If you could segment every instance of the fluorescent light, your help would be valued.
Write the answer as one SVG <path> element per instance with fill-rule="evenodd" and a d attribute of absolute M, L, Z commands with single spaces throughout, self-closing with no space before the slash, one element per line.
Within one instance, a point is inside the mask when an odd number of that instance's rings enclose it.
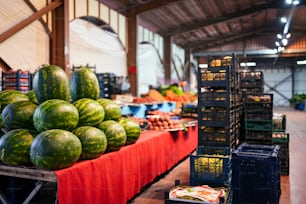
<path fill-rule="evenodd" d="M 208 64 L 199 64 L 199 68 L 208 68 Z"/>
<path fill-rule="evenodd" d="M 287 22 L 287 18 L 285 17 L 281 17 L 280 21 L 283 23 L 286 23 Z"/>
<path fill-rule="evenodd" d="M 291 3 L 293 3 L 293 5 L 297 5 L 301 2 L 299 0 L 295 0 Z"/>
<path fill-rule="evenodd" d="M 277 34 L 277 38 L 280 39 L 282 39 L 282 35 L 281 34 Z"/>
<path fill-rule="evenodd" d="M 241 61 L 240 66 L 244 67 L 247 66 L 247 67 L 256 66 L 256 62 L 242 62 Z"/>
<path fill-rule="evenodd" d="M 285 47 L 288 43 L 288 39 L 284 38 L 283 40 L 282 38 L 282 43 Z"/>
<path fill-rule="evenodd" d="M 305 65 L 306 64 L 306 60 L 300 60 L 302 61 L 297 61 L 297 64 L 300 65 Z"/>
<path fill-rule="evenodd" d="M 288 40 L 291 36 L 291 34 L 289 33 L 288 34 L 287 32 L 286 37 Z"/>
<path fill-rule="evenodd" d="M 276 40 L 275 45 L 279 47 L 280 45 L 281 44 L 277 41 Z"/>
<path fill-rule="evenodd" d="M 286 0 L 287 5 L 288 4 L 292 4 L 292 0 Z"/>

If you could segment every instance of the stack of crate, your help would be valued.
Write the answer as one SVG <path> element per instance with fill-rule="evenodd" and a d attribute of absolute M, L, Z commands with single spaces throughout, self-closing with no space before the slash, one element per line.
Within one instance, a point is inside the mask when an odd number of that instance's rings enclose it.
<path fill-rule="evenodd" d="M 244 141 L 251 144 L 259 144 L 272 145 L 272 137 L 273 123 L 272 119 L 273 115 L 273 94 L 264 94 L 262 95 L 248 95 L 244 102 Z"/>
<path fill-rule="evenodd" d="M 30 72 L 28 71 L 16 70 L 12 70 L 10 71 L 2 72 L 2 90 L 17 90 L 23 93 L 27 93 L 30 89 L 31 91 L 31 84 L 32 76 Z"/>
<path fill-rule="evenodd" d="M 281 174 L 284 175 L 289 175 L 289 141 L 290 137 L 289 133 L 286 133 L 286 116 L 285 114 L 277 113 L 273 113 L 273 126 L 272 141 L 273 145 L 279 145 L 281 149 Z"/>
<path fill-rule="evenodd" d="M 223 61 L 217 66 L 209 66 L 207 69 L 199 67 L 198 74 L 198 147 L 196 153 L 190 156 L 190 185 L 198 185 L 205 184 L 215 186 L 229 185 L 230 180 L 230 174 L 231 170 L 230 165 L 230 158 L 231 150 L 236 146 L 236 124 L 238 123 L 236 113 L 236 99 L 237 89 L 235 81 L 236 81 L 236 64 L 234 56 L 228 61 Z"/>
<path fill-rule="evenodd" d="M 244 71 L 240 72 L 240 86 L 242 93 L 243 97 L 245 97 L 249 95 L 262 95 L 264 92 L 264 76 L 262 72 L 260 71 Z"/>
<path fill-rule="evenodd" d="M 281 195 L 280 182 L 280 150 L 278 145 L 254 145 L 243 143 L 237 149 L 232 152 L 232 176 L 231 189 L 233 193 L 232 203 L 271 203 L 275 204 L 279 203 L 280 193 Z"/>
<path fill-rule="evenodd" d="M 113 73 L 96 73 L 97 78 L 99 83 L 100 91 L 100 98 L 108 98 L 110 99 L 112 94 L 114 93 L 114 90 L 113 90 L 116 84 L 116 75 Z"/>

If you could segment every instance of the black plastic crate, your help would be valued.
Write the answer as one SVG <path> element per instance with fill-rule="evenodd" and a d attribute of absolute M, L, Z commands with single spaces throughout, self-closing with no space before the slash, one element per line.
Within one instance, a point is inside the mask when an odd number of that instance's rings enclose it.
<path fill-rule="evenodd" d="M 271 131 L 272 133 L 273 127 L 272 120 L 246 120 L 244 121 L 245 129 L 245 130 L 260 131 Z"/>
<path fill-rule="evenodd" d="M 199 112 L 199 116 L 198 120 L 200 125 L 203 125 L 209 127 L 230 127 L 235 123 L 235 119 L 234 110 L 233 110 L 226 108 L 209 108 L 207 109 L 205 108 Z"/>
<path fill-rule="evenodd" d="M 279 146 L 275 145 L 252 145 L 244 143 L 237 148 L 238 149 L 233 151 L 232 156 L 232 173 L 231 188 L 233 191 L 233 203 L 279 203 L 280 193 L 281 195 L 280 182 L 280 153 Z"/>
<path fill-rule="evenodd" d="M 273 111 L 271 110 L 260 111 L 251 109 L 245 109 L 244 113 L 245 119 L 246 120 L 268 120 L 272 121 Z"/>
<path fill-rule="evenodd" d="M 234 106 L 235 96 L 225 89 L 220 89 L 218 90 L 211 90 L 204 92 L 201 93 L 198 98 L 199 99 L 198 103 L 206 107 L 221 107 L 228 108 Z"/>
<path fill-rule="evenodd" d="M 244 89 L 242 88 L 250 89 L 255 88 L 259 88 L 263 87 L 264 83 L 263 85 L 263 81 L 241 81 L 240 84 L 240 88 Z"/>
<path fill-rule="evenodd" d="M 218 127 L 204 127 L 199 126 L 198 141 L 198 145 L 201 146 L 209 146 L 228 147 L 233 147 L 235 142 L 235 133 L 234 128 Z"/>
<path fill-rule="evenodd" d="M 200 185 L 204 184 L 212 186 L 221 186 L 228 185 L 230 181 L 230 160 L 231 148 L 217 147 L 198 146 L 195 154 L 190 154 L 190 185 L 193 186 Z"/>
<path fill-rule="evenodd" d="M 262 81 L 264 78 L 263 72 L 261 71 L 251 71 L 247 72 L 240 72 L 240 80 L 243 81 Z"/>
<path fill-rule="evenodd" d="M 193 104 L 183 104 L 181 108 L 181 110 L 180 117 L 183 118 L 198 118 L 198 114 L 197 105 Z"/>

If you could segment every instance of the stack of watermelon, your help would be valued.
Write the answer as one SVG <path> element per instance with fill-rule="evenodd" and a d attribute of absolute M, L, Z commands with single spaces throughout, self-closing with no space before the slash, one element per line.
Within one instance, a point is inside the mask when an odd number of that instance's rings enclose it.
<path fill-rule="evenodd" d="M 138 123 L 126 118 L 121 118 L 121 107 L 109 99 L 99 98 L 99 84 L 95 74 L 89 69 L 85 67 L 74 71 L 69 79 L 62 68 L 54 65 L 43 65 L 34 76 L 33 83 L 33 90 L 26 94 L 13 90 L 7 90 L 0 93 L 1 121 L 2 130 L 5 130 L 0 138 L 0 159 L 4 164 L 18 166 L 30 166 L 34 165 L 39 168 L 45 169 L 56 170 L 69 167 L 79 160 L 95 159 L 108 152 L 119 150 L 122 146 L 135 143 L 139 137 L 141 130 Z"/>

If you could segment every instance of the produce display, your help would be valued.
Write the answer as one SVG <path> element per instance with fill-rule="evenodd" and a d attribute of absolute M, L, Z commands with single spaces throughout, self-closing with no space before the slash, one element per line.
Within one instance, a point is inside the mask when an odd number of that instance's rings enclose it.
<path fill-rule="evenodd" d="M 168 116 L 162 116 L 156 115 L 154 116 L 148 116 L 148 129 L 151 130 L 158 130 L 156 131 L 163 130 L 177 130 L 184 129 L 184 127 L 180 121 L 176 119 L 172 119 Z"/>
<path fill-rule="evenodd" d="M 95 94 L 91 96 L 83 94 L 79 89 L 80 85 L 87 92 L 95 93 L 96 85 L 96 75 L 90 71 L 82 69 L 75 74 L 73 71 L 70 80 L 62 68 L 52 65 L 44 65 L 34 74 L 33 89 L 27 93 L 22 93 L 15 90 L 6 90 L 0 93 L 1 114 L 0 163 L 8 165 L 36 166 L 34 167 L 50 170 L 56 170 L 69 167 L 79 160 L 94 159 L 110 151 L 114 151 L 118 150 L 125 145 L 135 143 L 139 137 L 140 133 L 140 127 L 138 123 L 127 121 L 118 122 L 121 118 L 121 107 L 112 100 L 103 98 L 96 98 Z"/>

